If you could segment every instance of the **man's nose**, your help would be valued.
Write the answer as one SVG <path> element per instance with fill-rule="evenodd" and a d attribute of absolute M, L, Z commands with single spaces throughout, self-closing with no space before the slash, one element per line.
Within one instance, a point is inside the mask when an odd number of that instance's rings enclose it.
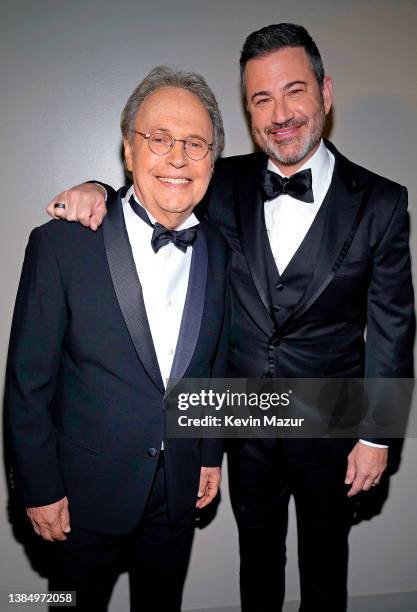
<path fill-rule="evenodd" d="M 186 154 L 184 144 L 182 141 L 177 140 L 167 155 L 167 162 L 176 168 L 180 168 L 188 164 L 189 160 Z"/>
<path fill-rule="evenodd" d="M 293 111 L 284 96 L 283 98 L 278 100 L 276 99 L 273 106 L 271 119 L 272 123 L 277 124 L 283 124 L 292 119 L 294 115 Z"/>

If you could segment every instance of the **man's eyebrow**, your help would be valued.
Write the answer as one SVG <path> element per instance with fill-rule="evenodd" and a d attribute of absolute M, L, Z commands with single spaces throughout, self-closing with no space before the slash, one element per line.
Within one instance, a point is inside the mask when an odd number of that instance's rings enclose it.
<path fill-rule="evenodd" d="M 207 139 L 200 134 L 190 134 L 186 137 L 189 138 L 195 138 L 209 142 Z"/>
<path fill-rule="evenodd" d="M 154 132 L 159 132 L 170 133 L 170 130 L 167 128 L 160 126 L 162 127 L 153 127 L 149 130 L 148 131 L 149 133 Z"/>
<path fill-rule="evenodd" d="M 307 82 L 302 80 L 295 80 L 288 83 L 284 86 L 282 90 L 285 91 L 286 91 L 291 88 L 295 85 L 300 85 L 307 86 Z"/>
<path fill-rule="evenodd" d="M 256 92 L 251 96 L 251 101 L 253 101 L 256 97 L 261 96 L 270 96 L 271 94 L 271 92 L 264 90 L 266 91 L 262 91 Z"/>
<path fill-rule="evenodd" d="M 295 85 L 300 85 L 307 86 L 307 82 L 302 80 L 294 80 L 284 85 L 284 86 L 281 91 L 286 91 L 291 88 Z M 254 101 L 255 98 L 259 96 L 271 96 L 271 92 L 267 90 L 264 90 L 256 92 L 251 96 L 251 101 Z"/>
<path fill-rule="evenodd" d="M 169 135 L 173 136 L 173 133 L 171 129 L 164 127 L 155 127 L 150 130 L 149 133 L 154 132 L 161 132 L 166 133 Z M 183 137 L 186 138 L 197 138 L 203 140 L 207 140 L 200 134 L 189 134 Z"/>
<path fill-rule="evenodd" d="M 156 132 L 166 133 L 167 134 L 175 138 L 172 131 L 168 128 L 164 127 L 155 127 L 149 131 L 149 133 Z M 196 138 L 204 141 L 210 144 L 213 144 L 203 136 L 200 134 L 196 134 L 192 133 L 194 134 L 188 134 L 181 139 L 176 139 L 179 140 L 183 140 L 187 138 Z"/>

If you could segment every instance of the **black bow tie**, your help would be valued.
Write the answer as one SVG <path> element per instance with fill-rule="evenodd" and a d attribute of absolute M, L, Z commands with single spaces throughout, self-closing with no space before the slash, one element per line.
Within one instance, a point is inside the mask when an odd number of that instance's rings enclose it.
<path fill-rule="evenodd" d="M 129 198 L 129 203 L 133 211 L 146 223 L 153 228 L 153 232 L 151 240 L 151 245 L 155 253 L 157 253 L 161 247 L 171 242 L 180 250 L 185 253 L 188 247 L 196 241 L 198 225 L 191 228 L 180 230 L 171 230 L 159 223 L 152 224 L 145 209 L 136 201 L 133 195 Z"/>
<path fill-rule="evenodd" d="M 314 203 L 312 188 L 312 177 L 311 170 L 307 169 L 296 173 L 289 178 L 283 177 L 272 171 L 265 169 L 263 177 L 262 189 L 265 202 L 271 200 L 281 195 L 285 194 L 307 203 Z"/>

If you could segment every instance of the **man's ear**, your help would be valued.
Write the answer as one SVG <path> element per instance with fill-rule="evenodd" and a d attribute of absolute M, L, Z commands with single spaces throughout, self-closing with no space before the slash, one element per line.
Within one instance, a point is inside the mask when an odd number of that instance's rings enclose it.
<path fill-rule="evenodd" d="M 329 112 L 332 104 L 333 94 L 333 88 L 332 79 L 329 75 L 324 77 L 322 92 L 326 116 Z"/>
<path fill-rule="evenodd" d="M 127 137 L 123 139 L 124 143 L 124 151 L 125 163 L 126 167 L 129 172 L 132 172 L 132 146 Z"/>

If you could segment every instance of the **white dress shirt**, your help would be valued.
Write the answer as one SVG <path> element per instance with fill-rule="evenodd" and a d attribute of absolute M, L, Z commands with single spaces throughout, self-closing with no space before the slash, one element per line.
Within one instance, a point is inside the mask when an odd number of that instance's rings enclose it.
<path fill-rule="evenodd" d="M 138 275 L 142 288 L 144 303 L 157 358 L 163 381 L 165 385 L 170 375 L 178 338 L 187 291 L 192 253 L 192 246 L 188 247 L 185 254 L 171 243 L 164 245 L 155 253 L 151 245 L 151 240 L 153 229 L 138 216 L 132 209 L 129 203 L 130 196 L 133 194 L 138 204 L 142 206 L 135 194 L 133 185 L 128 191 L 122 202 L 127 231 Z M 176 230 L 186 229 L 198 224 L 197 218 L 192 213 Z M 155 224 L 155 218 L 147 211 L 150 221 Z"/>
<path fill-rule="evenodd" d="M 334 156 L 325 146 L 322 139 L 319 146 L 314 154 L 298 171 L 310 168 L 312 175 L 312 187 L 314 202 L 308 203 L 298 200 L 287 194 L 283 194 L 274 199 L 264 203 L 265 222 L 272 253 L 279 272 L 282 274 L 304 239 L 328 191 L 332 178 L 335 162 Z M 285 176 L 272 161 L 268 160 L 268 170 L 275 172 L 281 176 Z M 387 446 L 373 443 L 360 439 L 363 444 L 380 448 L 387 448 Z"/>
<path fill-rule="evenodd" d="M 328 150 L 322 140 L 317 150 L 311 158 L 302 166 L 299 170 L 310 168 L 312 175 L 312 186 L 314 202 L 308 203 L 298 200 L 289 195 L 283 194 L 272 200 L 265 202 L 264 207 L 265 223 L 271 248 L 279 273 L 282 274 L 306 235 L 322 203 L 330 185 L 335 161 L 333 154 Z M 269 159 L 267 169 L 285 177 L 273 162 Z"/>

